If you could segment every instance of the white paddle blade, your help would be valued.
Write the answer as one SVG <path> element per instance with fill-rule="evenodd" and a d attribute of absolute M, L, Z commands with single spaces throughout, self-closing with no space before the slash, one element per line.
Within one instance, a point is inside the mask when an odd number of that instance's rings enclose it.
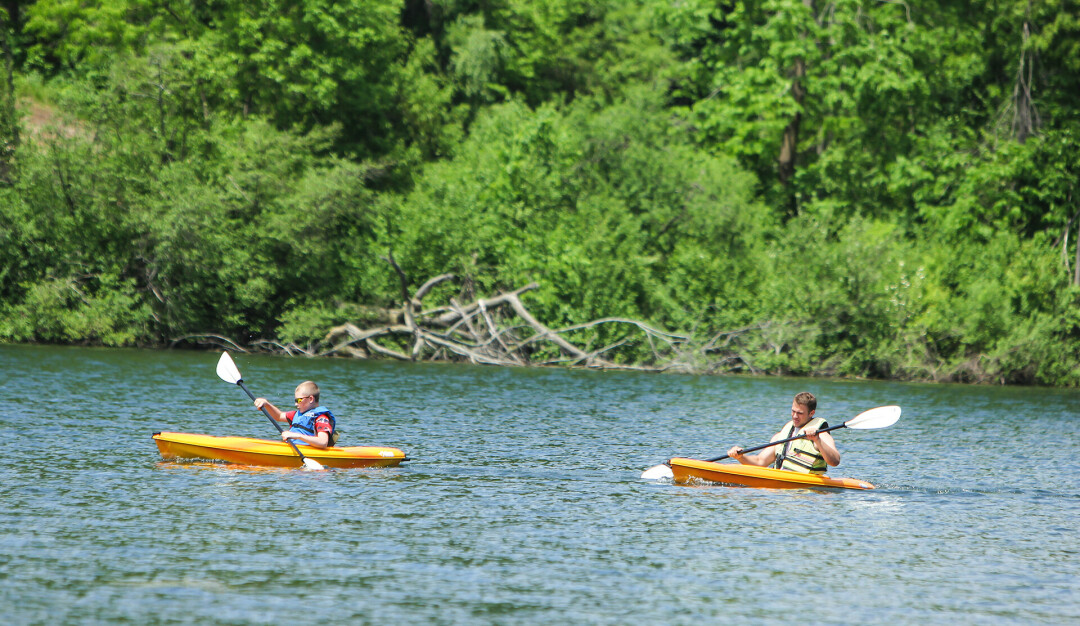
<path fill-rule="evenodd" d="M 646 480 L 669 479 L 673 478 L 673 473 L 670 467 L 664 464 L 660 464 L 649 468 L 642 473 L 641 478 Z"/>
<path fill-rule="evenodd" d="M 235 364 L 230 356 L 227 352 L 223 352 L 217 364 L 216 373 L 222 380 L 231 384 L 235 384 L 242 379 L 241 375 Z"/>
<path fill-rule="evenodd" d="M 326 468 L 320 464 L 316 461 L 310 458 L 305 457 L 303 463 L 305 469 L 315 471 L 322 471 Z"/>
<path fill-rule="evenodd" d="M 859 429 L 876 429 L 888 427 L 895 423 L 901 417 L 901 407 L 893 405 L 879 407 L 868 410 L 845 422 L 846 428 Z"/>

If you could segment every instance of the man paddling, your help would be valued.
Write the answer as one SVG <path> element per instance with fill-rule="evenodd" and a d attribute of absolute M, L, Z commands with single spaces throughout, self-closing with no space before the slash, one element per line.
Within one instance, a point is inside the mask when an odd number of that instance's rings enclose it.
<path fill-rule="evenodd" d="M 820 431 L 829 427 L 823 419 L 814 417 L 817 402 L 815 396 L 808 392 L 801 392 L 794 397 L 791 409 L 791 420 L 769 440 L 776 441 L 803 434 L 805 437 L 766 448 L 757 454 L 749 455 L 743 453 L 743 447 L 735 446 L 728 451 L 728 455 L 742 464 L 776 468 L 811 474 L 824 474 L 829 466 L 837 466 L 840 461 L 840 454 L 836 448 L 834 439 L 829 433 Z"/>

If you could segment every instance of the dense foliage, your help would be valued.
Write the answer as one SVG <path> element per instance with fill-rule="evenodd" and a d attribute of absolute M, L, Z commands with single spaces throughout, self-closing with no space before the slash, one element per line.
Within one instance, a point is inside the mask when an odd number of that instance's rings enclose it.
<path fill-rule="evenodd" d="M 529 298 L 531 310 L 553 328 L 607 316 L 630 317 L 691 335 L 703 344 L 725 332 L 725 349 L 747 371 L 1080 386 L 1080 103 L 1080 1 L 1016 0 L 905 3 L 876 0 L 545 0 L 355 0 L 249 1 L 40 0 L 0 3 L 0 220 L 0 340 L 165 346 L 203 333 L 311 344 L 337 322 L 362 320 L 401 297 L 396 274 L 381 257 L 391 253 L 414 281 L 453 271 L 464 297 L 540 282 Z M 629 344 L 618 358 L 634 361 L 652 353 Z M 611 341 L 616 330 L 602 325 L 595 341 Z"/>

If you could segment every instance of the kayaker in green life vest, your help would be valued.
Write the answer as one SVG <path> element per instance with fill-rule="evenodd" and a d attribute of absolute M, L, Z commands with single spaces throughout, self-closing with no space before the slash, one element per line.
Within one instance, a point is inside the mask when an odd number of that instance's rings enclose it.
<path fill-rule="evenodd" d="M 305 381 L 295 388 L 295 402 L 297 407 L 295 411 L 282 411 L 264 398 L 255 398 L 254 405 L 259 410 L 265 408 L 272 419 L 290 424 L 290 429 L 281 433 L 283 442 L 291 439 L 298 444 L 305 444 L 317 448 L 327 448 L 336 442 L 336 419 L 330 411 L 318 404 L 320 391 L 315 382 Z"/>
<path fill-rule="evenodd" d="M 804 434 L 804 438 L 766 448 L 757 454 L 743 455 L 743 447 L 735 446 L 728 451 L 728 455 L 742 464 L 782 469 L 813 474 L 824 474 L 829 466 L 837 466 L 840 462 L 840 455 L 831 434 L 819 431 L 829 427 L 823 419 L 814 417 L 817 402 L 815 396 L 808 392 L 801 392 L 795 396 L 791 409 L 791 420 L 769 441 L 776 441 Z"/>

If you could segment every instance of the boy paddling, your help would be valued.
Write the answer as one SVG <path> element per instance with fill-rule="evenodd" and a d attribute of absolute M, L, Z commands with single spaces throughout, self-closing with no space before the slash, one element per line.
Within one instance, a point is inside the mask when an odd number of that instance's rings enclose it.
<path fill-rule="evenodd" d="M 335 439 L 336 419 L 328 409 L 319 405 L 319 388 L 313 381 L 305 381 L 296 387 L 294 397 L 297 409 L 292 411 L 282 411 L 266 399 L 261 397 L 254 400 L 254 407 L 259 410 L 265 409 L 271 418 L 280 422 L 287 422 L 291 428 L 281 433 L 282 441 L 292 440 L 296 443 L 322 449 L 332 445 Z"/>

